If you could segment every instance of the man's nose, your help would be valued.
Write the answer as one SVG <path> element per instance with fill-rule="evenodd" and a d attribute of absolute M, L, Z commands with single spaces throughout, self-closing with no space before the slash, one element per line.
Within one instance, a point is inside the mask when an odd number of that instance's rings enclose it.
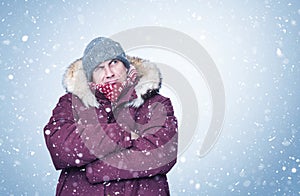
<path fill-rule="evenodd" d="M 105 76 L 106 78 L 110 78 L 114 76 L 114 74 L 110 67 L 109 66 L 108 64 L 106 67 L 105 65 Z"/>

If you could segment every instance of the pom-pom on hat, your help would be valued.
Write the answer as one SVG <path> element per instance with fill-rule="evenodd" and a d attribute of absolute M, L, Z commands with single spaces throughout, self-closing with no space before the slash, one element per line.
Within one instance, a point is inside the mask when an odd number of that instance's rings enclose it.
<path fill-rule="evenodd" d="M 102 63 L 108 60 L 116 59 L 119 60 L 124 63 L 125 67 L 129 70 L 130 65 L 129 61 L 126 58 L 125 52 L 119 43 L 109 38 L 102 37 L 98 37 L 98 38 L 93 39 L 87 46 L 84 52 L 82 59 L 83 68 L 86 74 L 88 81 L 92 81 L 92 73 L 97 66 Z"/>

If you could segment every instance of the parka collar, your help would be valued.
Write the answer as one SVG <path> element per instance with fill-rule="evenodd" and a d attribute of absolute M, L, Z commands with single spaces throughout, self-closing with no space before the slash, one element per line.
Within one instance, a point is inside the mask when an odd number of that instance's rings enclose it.
<path fill-rule="evenodd" d="M 134 87 L 135 94 L 135 98 L 130 101 L 129 105 L 137 108 L 144 103 L 144 99 L 149 93 L 154 92 L 158 92 L 161 87 L 161 80 L 162 82 L 161 74 L 159 70 L 155 64 L 137 57 L 133 57 L 127 56 L 127 58 L 132 65 L 136 68 L 137 72 L 138 83 Z M 69 66 L 66 71 L 63 77 L 63 86 L 65 87 L 66 91 L 75 95 L 78 96 L 86 107 L 98 107 L 99 103 L 97 100 L 98 94 L 96 98 L 95 92 L 90 89 L 86 75 L 83 69 L 82 63 L 82 59 L 78 59 Z"/>

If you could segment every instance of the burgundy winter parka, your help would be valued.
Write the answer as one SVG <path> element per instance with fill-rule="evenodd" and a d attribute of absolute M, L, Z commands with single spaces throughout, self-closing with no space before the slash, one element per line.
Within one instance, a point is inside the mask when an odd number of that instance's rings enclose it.
<path fill-rule="evenodd" d="M 91 91 L 87 84 L 82 68 L 81 60 L 75 61 L 68 69 L 64 77 L 64 84 L 68 92 L 60 98 L 47 125 L 44 129 L 45 140 L 54 165 L 57 170 L 62 170 L 56 190 L 56 195 L 85 195 L 89 196 L 98 195 L 169 195 L 169 188 L 166 175 L 176 162 L 177 150 L 177 122 L 170 99 L 157 93 L 161 83 L 160 74 L 156 66 L 149 62 L 136 58 L 129 57 L 131 64 L 135 66 L 139 74 L 139 81 L 136 85 L 124 90 L 118 102 L 113 104 L 98 91 Z M 131 132 L 135 133 L 138 138 L 133 138 Z"/>

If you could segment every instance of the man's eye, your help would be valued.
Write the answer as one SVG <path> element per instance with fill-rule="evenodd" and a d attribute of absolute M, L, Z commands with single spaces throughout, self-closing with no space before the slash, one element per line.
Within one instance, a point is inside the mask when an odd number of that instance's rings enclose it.
<path fill-rule="evenodd" d="M 99 71 L 103 69 L 103 66 L 100 66 L 96 67 L 95 71 Z"/>
<path fill-rule="evenodd" d="M 119 61 L 118 60 L 114 60 L 109 64 L 117 64 Z"/>

